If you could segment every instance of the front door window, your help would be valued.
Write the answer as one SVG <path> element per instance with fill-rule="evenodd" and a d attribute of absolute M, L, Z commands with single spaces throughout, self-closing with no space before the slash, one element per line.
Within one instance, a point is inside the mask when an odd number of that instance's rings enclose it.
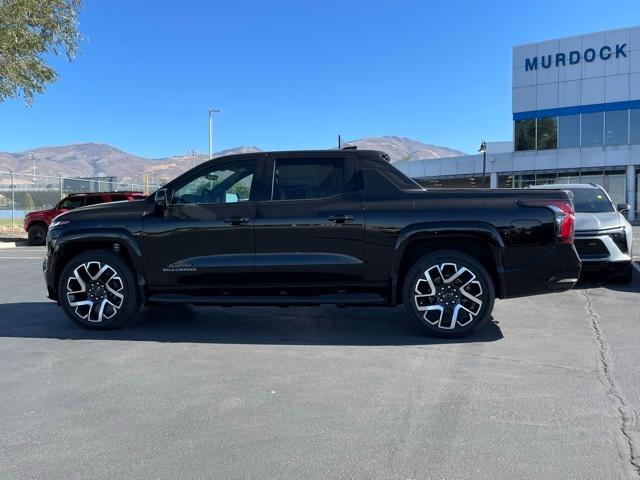
<path fill-rule="evenodd" d="M 256 160 L 247 160 L 213 166 L 210 170 L 179 188 L 174 192 L 172 204 L 220 204 L 245 202 L 250 200 L 252 183 L 256 168 Z"/>

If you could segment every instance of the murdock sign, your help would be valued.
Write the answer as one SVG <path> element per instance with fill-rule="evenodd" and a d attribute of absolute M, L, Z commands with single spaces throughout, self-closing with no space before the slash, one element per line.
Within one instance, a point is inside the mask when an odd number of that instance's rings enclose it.
<path fill-rule="evenodd" d="M 612 58 L 616 58 L 627 57 L 626 48 L 628 44 L 624 43 L 615 45 L 615 47 L 605 45 L 598 49 L 593 48 L 589 48 L 583 51 L 574 50 L 569 52 L 544 55 L 525 59 L 525 71 L 529 71 L 538 70 L 539 67 L 547 69 L 553 66 L 558 67 L 577 64 L 582 61 L 590 63 L 594 61 L 598 58 L 604 62 Z"/>

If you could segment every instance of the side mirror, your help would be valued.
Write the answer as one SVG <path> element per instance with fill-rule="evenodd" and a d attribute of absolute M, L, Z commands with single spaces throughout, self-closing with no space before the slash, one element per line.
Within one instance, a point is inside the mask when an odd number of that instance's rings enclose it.
<path fill-rule="evenodd" d="M 160 189 L 156 191 L 154 198 L 155 208 L 156 213 L 162 213 L 166 210 L 168 203 L 168 194 L 167 189 Z"/>
<path fill-rule="evenodd" d="M 617 210 L 621 213 L 628 211 L 632 208 L 631 207 L 629 204 L 621 203 L 617 205 Z"/>

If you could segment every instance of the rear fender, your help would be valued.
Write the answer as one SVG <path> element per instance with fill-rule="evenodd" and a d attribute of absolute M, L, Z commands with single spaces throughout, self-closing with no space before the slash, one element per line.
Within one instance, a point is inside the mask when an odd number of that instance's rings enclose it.
<path fill-rule="evenodd" d="M 484 242 L 490 247 L 497 270 L 497 278 L 498 282 L 496 286 L 497 296 L 501 297 L 504 291 L 502 252 L 505 247 L 504 241 L 497 230 L 493 225 L 483 222 L 463 222 L 458 221 L 454 222 L 439 222 L 414 224 L 406 227 L 400 234 L 396 243 L 391 270 L 391 297 L 392 304 L 396 304 L 399 297 L 398 287 L 399 283 L 399 274 L 403 258 L 408 247 L 414 242 L 424 240 L 445 241 L 449 239 L 462 239 L 479 240 Z"/>

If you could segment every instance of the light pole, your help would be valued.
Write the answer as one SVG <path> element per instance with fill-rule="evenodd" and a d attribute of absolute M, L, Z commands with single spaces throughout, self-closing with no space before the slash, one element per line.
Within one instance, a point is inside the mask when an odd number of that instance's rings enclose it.
<path fill-rule="evenodd" d="M 33 183 L 37 183 L 38 181 L 36 177 L 36 162 L 37 154 L 36 154 L 32 152 L 31 154 L 31 158 L 33 163 Z"/>
<path fill-rule="evenodd" d="M 196 160 L 197 150 L 193 149 L 192 149 L 187 152 L 192 158 L 193 163 L 193 167 L 197 166 L 196 165 Z"/>
<path fill-rule="evenodd" d="M 11 175 L 11 202 L 12 206 L 11 215 L 11 229 L 15 228 L 15 192 L 14 175 L 14 171 L 10 168 L 7 166 L 6 168 L 10 171 Z"/>
<path fill-rule="evenodd" d="M 208 112 L 209 114 L 209 161 L 210 159 L 211 161 L 213 152 L 212 153 L 213 143 L 213 114 L 216 113 L 220 113 L 223 111 L 215 108 L 209 108 Z"/>
<path fill-rule="evenodd" d="M 478 151 L 483 153 L 483 160 L 482 181 L 482 188 L 485 188 L 486 168 L 486 162 L 487 146 L 485 141 L 483 140 Z"/>

